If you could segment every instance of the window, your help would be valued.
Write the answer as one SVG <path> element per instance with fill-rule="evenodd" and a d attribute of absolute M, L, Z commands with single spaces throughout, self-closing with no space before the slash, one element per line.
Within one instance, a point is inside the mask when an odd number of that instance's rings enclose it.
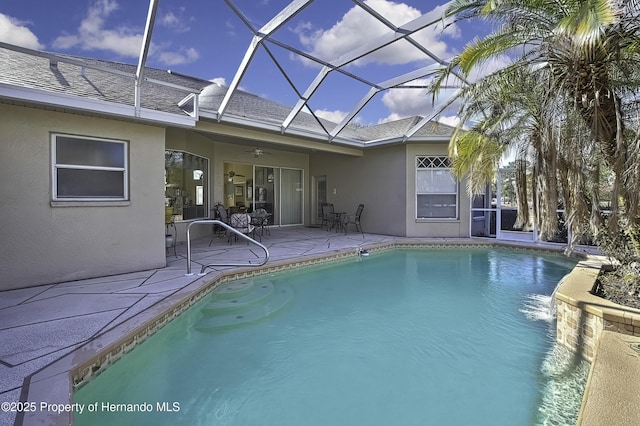
<path fill-rule="evenodd" d="M 165 150 L 165 216 L 167 220 L 178 221 L 208 217 L 207 201 L 208 187 L 208 159 L 182 151 Z"/>
<path fill-rule="evenodd" d="M 53 188 L 53 199 L 67 201 L 79 200 L 84 201 L 98 201 L 109 200 L 120 201 L 128 199 L 128 173 L 127 142 L 121 141 L 100 139 L 56 134 L 52 134 Z"/>
<path fill-rule="evenodd" d="M 457 219 L 458 215 L 458 182 L 455 176 L 452 174 L 448 157 L 444 156 L 418 156 L 416 159 L 416 196 L 417 218 L 433 219 L 436 218 Z"/>

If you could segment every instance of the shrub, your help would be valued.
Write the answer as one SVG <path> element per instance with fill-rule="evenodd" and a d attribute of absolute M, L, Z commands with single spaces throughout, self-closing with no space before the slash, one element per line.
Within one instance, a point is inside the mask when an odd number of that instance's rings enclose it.
<path fill-rule="evenodd" d="M 619 227 L 620 232 L 603 231 L 599 234 L 596 240 L 601 252 L 609 258 L 612 266 L 612 270 L 604 271 L 599 278 L 598 295 L 619 304 L 640 309 L 640 228 L 636 226 L 629 226 L 622 220 Z"/>

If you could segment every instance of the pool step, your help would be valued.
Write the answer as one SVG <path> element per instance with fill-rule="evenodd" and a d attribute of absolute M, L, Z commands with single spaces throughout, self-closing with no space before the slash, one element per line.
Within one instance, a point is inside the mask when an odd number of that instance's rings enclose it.
<path fill-rule="evenodd" d="M 268 295 L 265 295 L 266 291 L 261 284 L 254 287 L 254 291 L 241 298 L 247 301 L 252 300 L 251 302 L 239 304 L 233 304 L 232 308 L 227 305 L 219 305 L 217 309 L 210 306 L 220 301 L 211 302 L 203 308 L 204 318 L 194 325 L 197 330 L 204 331 L 214 331 L 251 323 L 256 322 L 269 317 L 277 313 L 281 310 L 292 300 L 293 292 L 291 288 L 285 285 L 267 286 L 270 290 Z M 254 297 L 250 297 L 254 292 L 258 294 Z"/>
<path fill-rule="evenodd" d="M 214 299 L 231 299 L 240 297 L 245 295 L 249 293 L 253 290 L 254 282 L 252 279 L 245 279 L 247 280 L 229 282 L 221 285 L 214 290 L 211 297 Z"/>
<path fill-rule="evenodd" d="M 245 309 L 251 305 L 261 302 L 271 296 L 274 290 L 273 284 L 269 282 L 266 282 L 258 285 L 252 285 L 249 289 L 252 291 L 242 291 L 243 294 L 238 295 L 239 292 L 235 292 L 236 297 L 232 298 L 224 298 L 210 302 L 203 307 L 202 310 L 205 314 L 218 315 L 226 313 L 230 311 L 241 310 Z M 230 293 L 226 293 L 225 296 L 229 294 Z"/>

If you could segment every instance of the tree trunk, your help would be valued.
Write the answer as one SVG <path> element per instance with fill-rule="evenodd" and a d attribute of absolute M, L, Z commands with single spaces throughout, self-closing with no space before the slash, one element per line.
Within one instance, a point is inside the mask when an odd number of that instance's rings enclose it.
<path fill-rule="evenodd" d="M 523 228 L 525 231 L 529 224 L 529 209 L 527 185 L 527 165 L 526 160 L 521 159 L 516 161 L 515 179 L 516 187 L 517 215 L 514 227 L 517 228 Z"/>

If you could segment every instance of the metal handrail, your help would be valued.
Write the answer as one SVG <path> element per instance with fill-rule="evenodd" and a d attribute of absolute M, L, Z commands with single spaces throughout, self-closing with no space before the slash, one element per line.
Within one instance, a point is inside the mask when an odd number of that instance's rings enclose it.
<path fill-rule="evenodd" d="M 200 275 L 205 275 L 204 272 L 206 268 L 216 266 L 253 266 L 257 267 L 266 264 L 269 259 L 269 251 L 266 247 L 254 239 L 246 235 L 227 224 L 219 220 L 197 220 L 190 223 L 187 227 L 186 235 L 187 243 L 187 275 L 194 275 L 191 271 L 191 247 L 190 230 L 192 226 L 205 224 L 206 225 L 218 225 L 246 240 L 249 242 L 254 244 L 264 250 L 265 254 L 265 259 L 260 263 L 253 264 L 251 263 L 237 263 L 211 264 L 203 265 L 199 274 Z"/>

